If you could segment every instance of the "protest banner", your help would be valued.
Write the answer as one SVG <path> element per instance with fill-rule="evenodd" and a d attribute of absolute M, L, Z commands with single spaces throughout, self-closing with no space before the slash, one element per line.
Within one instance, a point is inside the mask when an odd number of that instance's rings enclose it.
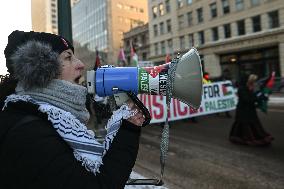
<path fill-rule="evenodd" d="M 219 82 L 215 82 L 210 84 L 203 84 L 203 94 L 201 104 L 199 109 L 195 109 L 183 103 L 176 99 L 171 99 L 170 110 L 168 113 L 169 117 L 169 121 L 173 121 L 182 119 L 204 115 L 211 114 L 233 110 L 236 108 L 237 100 L 234 87 L 230 81 L 223 81 Z M 139 94 L 138 97 L 144 104 L 148 109 L 150 113 L 152 118 L 151 123 L 155 123 L 164 122 L 166 119 L 166 97 L 158 95 L 151 95 Z"/>

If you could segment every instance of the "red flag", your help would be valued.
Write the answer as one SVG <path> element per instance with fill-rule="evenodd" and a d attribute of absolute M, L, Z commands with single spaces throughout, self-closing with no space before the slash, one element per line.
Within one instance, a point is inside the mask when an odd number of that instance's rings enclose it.
<path fill-rule="evenodd" d="M 275 79 L 275 72 L 272 72 L 270 79 L 267 81 L 266 86 L 267 88 L 272 89 L 274 85 Z"/>
<path fill-rule="evenodd" d="M 125 49 L 121 48 L 118 55 L 118 65 L 121 66 L 125 66 L 126 64 L 126 60 L 124 52 L 124 50 Z"/>
<path fill-rule="evenodd" d="M 167 54 L 165 59 L 165 63 L 167 63 L 171 62 L 171 58 L 169 54 Z"/>
<path fill-rule="evenodd" d="M 96 47 L 96 57 L 94 70 L 98 70 L 96 69 L 99 68 L 101 66 L 100 63 L 99 52 Z"/>

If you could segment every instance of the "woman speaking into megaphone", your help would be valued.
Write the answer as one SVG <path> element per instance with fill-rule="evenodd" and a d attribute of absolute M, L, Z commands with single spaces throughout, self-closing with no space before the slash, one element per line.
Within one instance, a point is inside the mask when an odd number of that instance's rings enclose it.
<path fill-rule="evenodd" d="M 97 141 L 94 133 L 86 128 L 86 124 L 89 118 L 89 113 L 86 109 L 85 104 L 87 89 L 78 84 L 84 68 L 84 64 L 76 58 L 72 44 L 62 36 L 46 33 L 15 31 L 8 36 L 8 43 L 5 50 L 6 64 L 10 76 L 1 77 L 0 90 L 0 168 L 0 188 L 110 188 L 123 188 L 128 179 L 135 162 L 138 150 L 141 127 L 145 119 L 139 108 L 130 100 L 125 103 L 117 110 L 113 114 L 106 126 L 108 132 L 102 145 Z"/>

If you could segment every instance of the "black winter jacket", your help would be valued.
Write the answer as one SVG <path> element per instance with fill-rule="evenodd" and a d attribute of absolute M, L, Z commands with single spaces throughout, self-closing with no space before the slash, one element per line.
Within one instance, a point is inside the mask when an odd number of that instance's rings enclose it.
<path fill-rule="evenodd" d="M 138 151 L 141 128 L 133 125 L 131 123 L 124 120 L 122 125 L 113 141 L 112 145 L 103 159 L 103 164 L 100 168 L 100 172 L 95 175 L 85 169 L 80 162 L 75 159 L 72 150 L 56 131 L 48 120 L 46 115 L 38 111 L 38 106 L 27 102 L 18 102 L 14 103 L 10 102 L 5 110 L 0 112 L 0 189 L 41 189 L 45 188 L 54 189 L 88 189 L 123 188 L 134 166 Z M 38 118 L 21 125 L 16 123 L 29 115 L 35 116 Z"/>

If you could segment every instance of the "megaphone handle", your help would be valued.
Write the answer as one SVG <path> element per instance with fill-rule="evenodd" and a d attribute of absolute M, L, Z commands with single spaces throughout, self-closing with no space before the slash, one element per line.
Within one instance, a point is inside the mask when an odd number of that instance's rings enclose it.
<path fill-rule="evenodd" d="M 151 120 L 151 116 L 149 111 L 148 110 L 144 105 L 139 99 L 136 94 L 135 94 L 132 92 L 127 92 L 127 94 L 131 99 L 138 107 L 141 110 L 145 117 L 145 121 L 143 122 L 142 127 L 144 127 L 149 124 Z"/>

